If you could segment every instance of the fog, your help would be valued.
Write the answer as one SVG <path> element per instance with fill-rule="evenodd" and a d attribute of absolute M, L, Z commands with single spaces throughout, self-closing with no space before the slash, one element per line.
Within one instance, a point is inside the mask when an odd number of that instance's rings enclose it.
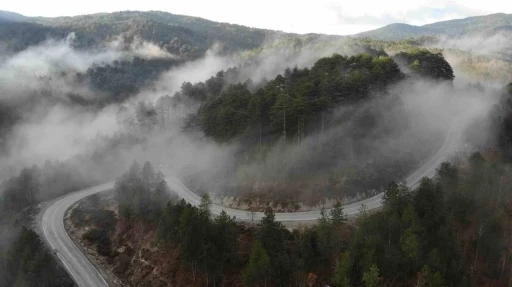
<path fill-rule="evenodd" d="M 479 82 L 485 86 L 489 86 L 493 88 L 499 88 L 507 84 L 511 80 L 510 76 L 512 72 L 512 50 L 510 46 L 512 35 L 510 32 L 500 31 L 491 35 L 482 33 L 452 38 L 442 36 L 436 41 L 426 46 L 428 48 L 432 48 L 443 49 L 443 55 L 453 68 L 456 75 L 455 83 L 462 85 Z"/>
<path fill-rule="evenodd" d="M 129 132 L 145 139 L 143 143 L 118 149 L 111 159 L 108 172 L 101 174 L 102 179 L 112 179 L 123 173 L 134 159 L 140 162 L 148 160 L 167 173 L 189 178 L 193 175 L 202 187 L 207 186 L 208 191 L 221 194 L 238 186 L 261 181 L 287 179 L 308 172 L 315 176 L 311 166 L 320 166 L 322 157 L 326 156 L 321 147 L 339 141 L 340 160 L 326 170 L 345 173 L 368 166 L 404 160 L 407 166 L 400 171 L 413 168 L 438 148 L 453 116 L 464 112 L 480 114 L 481 110 L 465 109 L 468 95 L 479 96 L 477 92 L 425 81 L 407 81 L 389 90 L 389 96 L 377 95 L 374 100 L 336 110 L 330 120 L 339 123 L 321 133 L 313 133 L 298 143 L 277 144 L 270 149 L 263 160 L 240 165 L 234 155 L 242 148 L 241 143 L 220 144 L 198 132 L 183 132 L 184 118 L 197 109 L 178 106 L 170 111 L 170 125 L 163 130 L 157 128 L 153 131 L 127 130 L 117 122 L 118 104 L 110 104 L 99 109 L 44 101 L 41 105 L 26 111 L 8 136 L 7 148 L 1 160 L 0 171 L 4 179 L 17 173 L 21 168 L 51 160 L 71 160 L 78 155 L 90 153 L 106 144 L 104 137 Z M 0 100 L 11 101 L 21 97 L 41 97 L 41 90 L 50 90 L 53 97 L 73 92 L 86 97 L 98 97 L 97 91 L 92 91 L 86 83 L 77 83 L 70 74 L 86 71 L 92 65 L 105 65 L 117 60 L 130 60 L 134 57 L 153 58 L 174 58 L 153 44 L 137 40 L 127 47 L 120 38 L 100 50 L 90 51 L 76 51 L 71 44 L 75 36 L 71 33 L 65 41 L 49 41 L 5 58 L 0 67 Z M 186 63 L 161 74 L 159 79 L 123 104 L 133 110 L 139 101 L 155 102 L 159 96 L 175 94 L 185 80 L 193 83 L 206 80 L 221 70 L 231 67 L 240 67 L 239 77 L 234 82 L 250 79 L 257 82 L 265 78 L 270 79 L 283 72 L 286 67 L 309 67 L 319 58 L 338 53 L 352 55 L 365 50 L 348 44 L 341 38 L 315 37 L 298 41 L 285 38 L 269 39 L 262 49 L 231 55 L 219 55 L 217 46 L 213 46 L 203 57 Z M 370 134 L 358 134 L 353 128 L 369 114 L 375 119 Z M 487 107 L 496 99 L 488 93 L 481 99 Z M 98 170 L 90 170 L 91 174 L 98 176 Z"/>
<path fill-rule="evenodd" d="M 512 38 L 512 34 L 506 31 L 500 31 L 490 35 L 481 33 L 472 35 L 455 38 L 441 37 L 435 45 L 436 47 L 445 48 L 453 48 L 472 52 L 478 55 L 482 55 L 491 56 L 495 55 L 506 56 L 511 56 L 510 42 Z"/>
<path fill-rule="evenodd" d="M 94 65 L 102 66 L 117 61 L 130 60 L 137 56 L 145 59 L 160 58 L 176 58 L 154 44 L 142 41 L 137 38 L 129 44 L 125 44 L 121 37 L 107 43 L 104 47 L 86 51 L 73 49 L 73 42 L 76 38 L 75 34 L 71 32 L 66 39 L 61 41 L 49 40 L 40 45 L 30 47 L 23 51 L 4 59 L 0 64 L 0 83 L 1 91 L 0 98 L 17 98 L 26 96 L 45 89 L 52 91 L 54 96 L 61 96 L 67 93 L 77 93 L 86 98 L 91 98 L 95 96 L 86 86 L 77 84 L 73 77 L 74 73 L 82 73 Z"/>
<path fill-rule="evenodd" d="M 114 134 L 118 128 L 115 121 L 116 106 L 109 106 L 96 110 L 76 105 L 69 105 L 67 95 L 71 93 L 78 94 L 87 99 L 99 98 L 98 92 L 92 91 L 86 83 L 77 83 L 74 74 L 84 72 L 93 65 L 99 66 L 122 60 L 130 60 L 135 57 L 154 58 L 165 58 L 174 57 L 153 44 L 136 40 L 130 45 L 125 45 L 121 39 L 117 39 L 101 49 L 86 51 L 80 51 L 71 47 L 76 35 L 70 34 L 65 41 L 49 40 L 38 46 L 31 47 L 14 55 L 7 56 L 0 64 L 0 101 L 7 105 L 15 106 L 21 113 L 21 119 L 9 135 L 1 135 L 7 139 L 7 153 L 2 155 L 0 171 L 10 170 L 9 174 L 2 172 L 5 177 L 22 167 L 41 163 L 47 160 L 63 160 L 83 152 L 88 144 L 97 134 L 108 135 Z"/>

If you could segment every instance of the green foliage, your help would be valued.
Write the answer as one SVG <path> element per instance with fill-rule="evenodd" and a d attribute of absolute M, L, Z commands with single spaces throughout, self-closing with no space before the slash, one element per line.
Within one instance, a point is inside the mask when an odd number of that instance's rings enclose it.
<path fill-rule="evenodd" d="M 378 267 L 374 264 L 370 267 L 370 269 L 364 272 L 363 275 L 363 279 L 362 279 L 365 284 L 366 287 L 377 287 L 381 286 L 380 284 L 379 271 Z"/>
<path fill-rule="evenodd" d="M 454 77 L 453 69 L 440 53 L 436 54 L 424 49 L 415 49 L 408 52 L 400 52 L 393 57 L 398 64 L 402 64 L 408 67 L 410 71 L 414 74 L 437 80 L 448 80 L 452 81 Z"/>
<path fill-rule="evenodd" d="M 163 211 L 161 216 L 158 220 L 159 223 L 157 232 L 160 242 L 170 247 L 179 247 L 180 255 L 183 263 L 187 263 L 194 271 L 197 269 L 209 276 L 213 276 L 214 283 L 229 269 L 239 262 L 237 254 L 237 240 L 239 231 L 234 218 L 227 215 L 224 211 L 212 220 L 210 211 L 211 199 L 205 195 L 199 208 L 190 205 L 183 200 L 175 204 L 169 202 Z"/>
<path fill-rule="evenodd" d="M 0 39 L 6 44 L 6 48 L 15 52 L 21 51 L 31 46 L 40 44 L 50 38 L 64 39 L 71 31 L 66 30 L 66 29 L 49 27 L 47 26 L 34 23 L 20 22 L 4 22 L 0 21 Z"/>
<path fill-rule="evenodd" d="M 123 39 L 128 45 L 137 38 L 154 43 L 174 54 L 185 57 L 197 57 L 202 55 L 213 45 L 218 42 L 225 44 L 218 48 L 224 52 L 232 52 L 259 47 L 263 43 L 267 36 L 275 35 L 277 32 L 224 23 L 219 23 L 195 17 L 185 16 L 156 11 L 143 12 L 135 11 L 123 11 L 125 12 L 104 13 L 71 17 L 42 18 L 24 17 L 23 20 L 32 23 L 0 21 L 0 39 L 9 39 L 9 48 L 20 50 L 32 45 L 41 44 L 49 36 L 59 39 L 65 38 L 67 34 L 75 31 L 77 38 L 74 44 L 78 47 L 83 48 L 96 47 L 123 35 Z"/>
<path fill-rule="evenodd" d="M 334 274 L 332 282 L 334 286 L 341 287 L 347 287 L 354 286 L 351 284 L 352 266 L 352 259 L 350 254 L 351 253 L 347 251 L 342 255 L 336 263 L 335 271 Z"/>
<path fill-rule="evenodd" d="M 103 103 L 121 102 L 138 93 L 144 88 L 156 81 L 161 73 L 168 70 L 172 67 L 181 64 L 183 61 L 172 59 L 144 59 L 136 57 L 130 61 L 115 61 L 111 64 L 90 67 L 85 74 L 78 73 L 76 76 L 78 81 L 86 83 L 94 90 L 100 93 L 104 93 L 106 97 L 101 97 L 95 101 Z"/>
<path fill-rule="evenodd" d="M 250 287 L 251 286 L 266 286 L 266 282 L 271 270 L 270 260 L 263 246 L 260 241 L 256 241 L 251 252 L 251 254 L 248 265 L 244 273 L 244 286 Z"/>
<path fill-rule="evenodd" d="M 247 87 L 241 84 L 236 84 L 228 87 L 225 92 L 224 91 L 220 97 L 211 97 L 200 107 L 199 116 L 202 128 L 207 135 L 214 136 L 219 140 L 223 141 L 227 141 L 241 133 L 247 128 L 249 121 L 249 115 L 247 110 L 251 99 L 251 94 Z"/>
<path fill-rule="evenodd" d="M 461 280 L 463 275 L 457 266 L 462 263 L 462 257 L 456 247 L 452 230 L 449 226 L 447 220 L 448 215 L 443 200 L 442 191 L 430 180 L 424 179 L 417 191 L 409 191 L 406 186 L 391 183 L 384 194 L 385 206 L 382 214 L 368 216 L 361 221 L 354 240 L 351 245 L 351 253 L 356 263 L 353 277 L 363 281 L 365 272 L 369 281 L 369 273 L 374 264 L 380 271 L 380 275 L 386 278 L 411 278 L 432 258 L 436 258 L 437 270 L 442 270 L 442 275 L 451 280 L 449 286 L 453 286 Z M 428 255 L 434 248 L 438 249 L 434 255 Z"/>
<path fill-rule="evenodd" d="M 357 221 L 357 228 L 352 229 L 347 225 L 338 223 L 332 218 L 343 218 L 343 213 L 339 204 L 329 216 L 324 209 L 317 225 L 289 232 L 276 220 L 274 211 L 268 207 L 258 227 L 246 229 L 242 236 L 234 220 L 224 212 L 214 219 L 207 217 L 210 201 L 206 195 L 198 209 L 182 201 L 168 204 L 158 219 L 158 237 L 164 245 L 179 248 L 180 257 L 187 266 L 206 274 L 216 282 L 242 262 L 248 262 L 243 275 L 243 281 L 246 286 L 278 286 L 295 285 L 304 280 L 304 275 L 322 270 L 333 270 L 324 276 L 330 276 L 333 286 L 380 286 L 394 280 L 398 286 L 418 285 L 425 286 L 469 286 L 472 258 L 489 264 L 478 264 L 480 272 L 498 279 L 501 268 L 489 263 L 499 261 L 505 244 L 503 238 L 504 230 L 498 215 L 487 208 L 488 204 L 495 205 L 500 193 L 499 183 L 505 189 L 512 188 L 511 184 L 502 182 L 511 172 L 487 161 L 480 155 L 475 153 L 469 157 L 469 164 L 464 172 L 459 172 L 459 167 L 446 162 L 439 166 L 435 180 L 423 179 L 416 190 L 409 190 L 405 184 L 390 183 L 384 194 L 385 206 L 381 212 L 369 215 Z M 256 239 L 249 259 L 240 257 L 237 242 L 251 233 Z M 462 209 L 465 213 L 461 216 L 466 220 L 477 220 L 478 229 L 473 227 L 461 231 L 456 227 Z M 468 231 L 474 232 L 466 242 L 466 254 L 462 254 L 459 243 Z M 342 236 L 350 229 L 356 233 L 348 238 Z"/>
<path fill-rule="evenodd" d="M 459 171 L 457 167 L 455 165 L 448 162 L 443 162 L 436 171 L 438 176 L 438 180 L 439 182 L 442 186 L 445 191 L 446 192 L 450 192 L 456 189 L 456 188 L 458 184 Z"/>
<path fill-rule="evenodd" d="M 404 184 L 406 183 L 396 184 L 395 182 L 391 182 L 385 190 L 384 189 L 383 199 L 385 203 L 385 207 L 396 210 L 403 210 L 407 204 L 408 200 L 409 200 L 410 192 L 409 188 Z"/>
<path fill-rule="evenodd" d="M 334 242 L 332 241 L 333 235 L 333 231 L 331 227 L 331 221 L 324 208 L 322 208 L 321 213 L 321 217 L 318 222 L 316 230 L 318 235 L 318 251 L 323 260 L 328 260 L 331 255 L 334 248 Z"/>
<path fill-rule="evenodd" d="M 510 14 L 497 13 L 485 16 L 479 16 L 440 22 L 419 26 L 410 25 L 401 23 L 396 23 L 385 26 L 381 28 L 356 34 L 359 37 L 364 37 L 382 40 L 401 40 L 416 37 L 423 37 L 442 36 L 450 38 L 459 38 L 470 37 L 476 35 L 485 35 L 492 36 L 507 31 L 512 17 Z"/>
<path fill-rule="evenodd" d="M 434 273 L 432 272 L 431 267 L 430 269 L 428 265 L 424 266 L 421 273 L 423 286 L 430 287 L 442 287 L 444 286 L 442 277 L 440 272 L 438 271 Z"/>
<path fill-rule="evenodd" d="M 211 214 L 210 208 L 212 203 L 211 199 L 208 193 L 206 193 L 202 196 L 201 201 L 199 207 L 199 213 L 206 218 L 210 218 Z"/>
<path fill-rule="evenodd" d="M 248 83 L 230 85 L 219 96 L 211 96 L 202 104 L 198 114 L 199 125 L 206 134 L 213 137 L 219 141 L 228 141 L 243 134 L 250 136 L 254 134 L 260 134 L 261 128 L 272 132 L 262 140 L 267 141 L 269 136 L 290 138 L 301 137 L 313 126 L 317 124 L 322 115 L 335 105 L 342 103 L 354 103 L 368 98 L 373 92 L 380 91 L 390 84 L 402 78 L 402 74 L 392 59 L 384 56 L 378 56 L 374 57 L 368 54 L 362 54 L 357 56 L 347 57 L 335 54 L 331 57 L 323 58 L 317 61 L 311 69 L 286 69 L 283 75 L 279 75 L 254 93 L 249 90 Z"/>
<path fill-rule="evenodd" d="M 14 241 L 4 253 L 0 245 L 0 285 L 5 286 L 41 286 L 45 287 L 56 286 L 73 286 L 73 282 L 66 272 L 58 264 L 35 232 L 24 227 L 19 228 L 6 228 L 1 230 L 8 232 L 13 232 L 15 235 Z"/>
<path fill-rule="evenodd" d="M 18 211 L 36 202 L 40 187 L 40 172 L 39 167 L 35 166 L 31 168 L 26 168 L 21 171 L 18 177 L 13 177 L 6 181 L 3 185 L 4 192 L 3 196 L 4 200 L 3 205 L 4 203 L 3 209 L 10 211 Z"/>
<path fill-rule="evenodd" d="M 213 236 L 214 244 L 217 250 L 217 258 L 214 258 L 215 264 L 218 268 L 218 273 L 221 274 L 229 267 L 234 266 L 238 262 L 237 247 L 237 238 L 239 233 L 237 225 L 234 217 L 228 216 L 225 211 L 222 211 L 220 215 L 214 220 Z"/>
<path fill-rule="evenodd" d="M 168 198 L 169 191 L 164 179 L 163 174 L 154 171 L 151 163 L 146 162 L 142 169 L 135 160 L 127 173 L 118 178 L 115 184 L 115 196 L 118 203 L 121 216 L 127 218 L 134 217 L 140 219 L 148 219 L 164 207 L 163 204 Z"/>
<path fill-rule="evenodd" d="M 334 205 L 330 212 L 330 219 L 333 225 L 336 226 L 341 226 L 347 220 L 346 216 L 343 212 L 343 208 L 341 204 L 341 202 L 337 201 Z"/>
<path fill-rule="evenodd" d="M 281 223 L 275 220 L 275 214 L 271 207 L 267 207 L 264 212 L 265 216 L 261 220 L 259 224 L 259 228 L 257 231 L 257 238 L 262 244 L 270 259 L 272 279 L 280 284 L 284 284 L 292 275 L 295 267 L 291 259 L 289 251 L 286 245 L 288 233 L 284 228 Z"/>

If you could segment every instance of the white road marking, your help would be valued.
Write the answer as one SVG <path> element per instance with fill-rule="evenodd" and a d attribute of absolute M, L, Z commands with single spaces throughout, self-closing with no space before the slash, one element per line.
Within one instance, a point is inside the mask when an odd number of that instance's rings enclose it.
<path fill-rule="evenodd" d="M 462 135 L 459 124 L 459 118 L 452 122 L 445 140 L 439 151 L 428 161 L 407 178 L 411 181 L 407 185 L 412 188 L 425 176 L 433 176 L 432 171 L 435 168 L 449 156 L 457 146 L 453 144 L 459 144 Z M 54 248 L 46 230 L 48 210 L 55 208 L 55 205 L 66 199 L 72 199 L 76 197 L 74 201 L 69 203 L 68 207 L 86 196 L 113 188 L 113 182 L 103 184 L 85 189 L 68 195 L 49 207 L 43 216 L 42 222 L 44 235 L 49 243 Z M 166 178 L 173 191 L 190 203 L 197 206 L 200 202 L 200 197 L 189 189 L 178 179 L 174 177 Z M 224 209 L 229 216 L 235 216 L 239 219 L 244 220 L 260 220 L 263 216 L 263 212 L 256 212 L 252 213 L 248 211 L 238 210 L 216 204 L 212 204 L 212 214 L 218 214 Z M 346 214 L 351 215 L 358 214 L 361 204 L 367 204 L 368 210 L 374 209 L 382 206 L 382 198 L 383 192 L 373 197 L 354 203 L 343 206 Z M 281 221 L 306 221 L 317 220 L 320 216 L 320 210 L 291 213 L 276 213 L 276 220 Z M 92 274 L 96 273 L 103 281 L 106 284 L 105 280 L 94 266 L 89 260 L 85 254 L 80 253 L 80 251 L 73 243 L 64 228 L 67 239 L 88 262 L 82 266 L 90 270 L 81 275 L 86 276 L 89 283 L 93 286 L 91 281 L 87 274 Z M 78 267 L 74 267 L 80 271 L 84 271 L 81 266 L 56 234 L 55 226 L 52 221 L 53 230 L 61 246 L 66 250 L 68 257 L 71 257 Z M 77 283 L 79 283 L 72 270 L 61 255 L 57 254 Z M 427 170 L 422 172 L 423 168 Z M 56 211 L 54 209 L 54 217 Z M 56 206 L 57 210 L 60 207 Z"/>

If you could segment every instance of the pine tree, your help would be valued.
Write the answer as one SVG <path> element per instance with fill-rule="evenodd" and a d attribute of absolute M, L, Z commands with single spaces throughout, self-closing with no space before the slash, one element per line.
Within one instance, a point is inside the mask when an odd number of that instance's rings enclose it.
<path fill-rule="evenodd" d="M 352 286 L 350 276 L 351 278 L 352 261 L 351 257 L 350 252 L 347 251 L 340 257 L 336 264 L 334 276 L 332 280 L 332 283 L 337 287 L 348 287 Z"/>
<path fill-rule="evenodd" d="M 362 279 L 365 284 L 365 287 L 380 287 L 379 270 L 378 268 L 374 263 L 368 270 L 363 273 L 363 279 Z"/>
<path fill-rule="evenodd" d="M 347 219 L 343 211 L 343 208 L 340 202 L 338 200 L 333 207 L 330 212 L 330 219 L 332 223 L 336 226 L 340 226 L 344 224 L 344 223 Z"/>
<path fill-rule="evenodd" d="M 270 272 L 270 260 L 263 246 L 260 241 L 256 241 L 253 247 L 249 261 L 249 263 L 244 273 L 244 286 L 248 287 L 257 286 L 267 286 L 267 278 Z"/>

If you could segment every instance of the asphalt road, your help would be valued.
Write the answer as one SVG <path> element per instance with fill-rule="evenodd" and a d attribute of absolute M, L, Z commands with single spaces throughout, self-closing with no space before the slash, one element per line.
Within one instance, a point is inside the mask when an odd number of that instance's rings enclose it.
<path fill-rule="evenodd" d="M 419 185 L 422 178 L 427 177 L 431 178 L 435 175 L 437 167 L 443 162 L 449 159 L 459 148 L 464 127 L 465 122 L 464 118 L 458 118 L 452 122 L 444 142 L 438 152 L 413 173 L 405 179 L 406 185 L 411 188 L 415 188 Z M 219 215 L 223 209 L 229 216 L 234 216 L 239 220 L 248 221 L 259 220 L 265 215 L 261 212 L 252 212 L 234 209 L 217 204 L 212 204 L 211 208 L 212 214 Z M 183 198 L 188 202 L 194 205 L 199 205 L 201 198 L 185 186 L 179 179 L 167 176 L 166 180 L 171 190 L 178 194 L 179 197 Z M 274 214 L 277 221 L 286 222 L 295 222 L 316 220 L 321 217 L 320 210 L 297 212 L 278 213 Z M 370 198 L 343 206 L 343 210 L 346 215 L 355 215 L 359 213 L 362 205 L 366 205 L 367 210 L 378 208 L 382 206 L 382 200 L 383 192 Z"/>
<path fill-rule="evenodd" d="M 76 283 L 80 286 L 94 286 L 98 287 L 105 286 L 109 286 L 105 280 L 98 271 L 74 243 L 70 238 L 64 227 L 64 219 L 65 211 L 75 202 L 83 198 L 96 193 L 113 188 L 113 182 L 108 183 L 75 192 L 59 199 L 53 204 L 47 208 L 43 215 L 40 223 L 46 240 L 55 251 L 57 255 L 65 267 Z"/>
<path fill-rule="evenodd" d="M 107 282 L 70 238 L 65 229 L 63 223 L 65 211 L 78 200 L 90 195 L 113 188 L 114 182 L 104 184 L 75 192 L 61 198 L 47 208 L 42 217 L 41 226 L 47 241 L 56 252 L 58 257 L 79 286 L 108 286 Z M 428 161 L 406 179 L 407 185 L 412 188 L 416 188 L 423 177 L 433 177 L 437 168 L 441 162 L 448 160 L 451 155 L 458 150 L 460 144 L 465 120 L 456 118 L 451 124 L 444 143 L 438 152 Z M 192 205 L 198 205 L 201 198 L 189 189 L 178 179 L 174 177 L 166 177 L 169 188 Z M 239 220 L 247 221 L 258 220 L 264 216 L 262 212 L 250 212 L 226 207 L 213 203 L 211 210 L 213 214 L 219 214 L 223 209 L 229 216 L 234 216 Z M 288 213 L 276 213 L 276 220 L 283 222 L 295 222 L 317 220 L 320 216 L 320 210 L 312 211 Z M 363 203 L 369 211 L 382 206 L 382 193 L 371 198 L 343 206 L 346 215 L 356 215 Z"/>

